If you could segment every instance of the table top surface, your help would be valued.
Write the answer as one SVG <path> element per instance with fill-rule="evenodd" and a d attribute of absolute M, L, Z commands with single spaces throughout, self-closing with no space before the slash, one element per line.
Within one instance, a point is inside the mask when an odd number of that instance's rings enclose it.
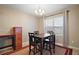
<path fill-rule="evenodd" d="M 34 36 L 42 38 L 47 37 L 52 35 L 48 33 L 47 33 L 43 33 L 41 34 L 36 35 Z"/>

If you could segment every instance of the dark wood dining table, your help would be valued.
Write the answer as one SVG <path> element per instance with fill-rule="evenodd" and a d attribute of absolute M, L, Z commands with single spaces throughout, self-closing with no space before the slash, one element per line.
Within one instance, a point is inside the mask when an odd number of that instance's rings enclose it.
<path fill-rule="evenodd" d="M 40 51 L 42 56 L 43 53 L 43 42 L 45 39 L 49 39 L 47 38 L 53 35 L 54 37 L 54 48 L 55 46 L 55 35 L 53 34 L 45 33 L 41 33 L 43 34 L 33 35 L 35 36 L 39 38 L 40 38 L 41 44 L 41 49 L 40 47 L 41 51 Z M 55 51 L 55 48 L 54 49 Z"/>

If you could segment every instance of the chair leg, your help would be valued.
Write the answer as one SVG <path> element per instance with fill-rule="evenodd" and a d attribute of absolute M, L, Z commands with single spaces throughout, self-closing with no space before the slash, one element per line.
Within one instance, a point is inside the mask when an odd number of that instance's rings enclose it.
<path fill-rule="evenodd" d="M 36 46 L 34 46 L 34 50 L 33 54 L 35 55 L 36 50 Z"/>
<path fill-rule="evenodd" d="M 54 37 L 53 48 L 53 52 L 55 55 L 55 35 Z"/>
<path fill-rule="evenodd" d="M 51 46 L 51 44 L 49 44 L 49 50 L 51 55 L 52 55 Z"/>
<path fill-rule="evenodd" d="M 46 49 L 48 49 L 48 44 L 46 44 Z"/>
<path fill-rule="evenodd" d="M 43 41 L 43 50 L 45 47 L 44 48 L 45 44 Z"/>
<path fill-rule="evenodd" d="M 53 52 L 55 55 L 55 44 L 53 44 Z"/>
<path fill-rule="evenodd" d="M 31 52 L 31 46 L 29 46 L 29 56 Z"/>
<path fill-rule="evenodd" d="M 55 54 L 55 49 L 53 49 L 53 53 Z"/>

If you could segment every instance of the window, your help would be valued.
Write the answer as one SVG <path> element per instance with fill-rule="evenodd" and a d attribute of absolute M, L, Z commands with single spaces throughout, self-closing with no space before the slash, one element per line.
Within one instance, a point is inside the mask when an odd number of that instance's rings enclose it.
<path fill-rule="evenodd" d="M 50 31 L 54 31 L 54 32 L 56 36 L 57 41 L 58 39 L 62 39 L 63 41 L 63 35 L 64 37 L 63 31 L 64 27 L 62 26 L 64 26 L 63 22 L 64 24 L 64 19 L 63 14 L 59 14 L 57 15 L 51 16 L 44 19 L 44 30 L 45 32 Z"/>
<path fill-rule="evenodd" d="M 45 32 L 50 31 L 48 30 L 56 31 L 56 29 L 60 29 L 61 30 L 63 27 L 63 14 L 58 14 L 58 15 L 47 17 L 44 21 Z M 63 30 L 62 31 L 63 33 Z M 59 31 L 59 32 L 60 32 L 61 31 Z M 57 31 L 57 33 L 58 33 L 58 32 Z"/>
<path fill-rule="evenodd" d="M 63 16 L 57 16 L 59 17 L 55 17 L 53 21 L 55 22 L 53 22 L 55 27 L 56 26 L 62 27 L 63 25 Z"/>

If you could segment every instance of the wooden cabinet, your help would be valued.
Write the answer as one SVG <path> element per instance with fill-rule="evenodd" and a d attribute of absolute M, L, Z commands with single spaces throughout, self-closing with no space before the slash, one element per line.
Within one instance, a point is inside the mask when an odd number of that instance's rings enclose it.
<path fill-rule="evenodd" d="M 11 31 L 13 32 L 11 33 L 15 35 L 15 38 L 16 42 L 15 40 L 16 44 L 16 50 L 18 50 L 22 48 L 22 27 L 13 27 Z"/>

